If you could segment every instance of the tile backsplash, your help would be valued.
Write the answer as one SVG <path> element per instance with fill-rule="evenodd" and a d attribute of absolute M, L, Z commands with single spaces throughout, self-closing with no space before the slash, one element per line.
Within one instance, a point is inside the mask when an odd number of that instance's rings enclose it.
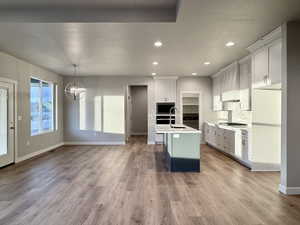
<path fill-rule="evenodd" d="M 219 122 L 237 122 L 250 124 L 252 121 L 252 112 L 250 111 L 235 110 L 233 111 L 223 111 L 215 112 L 216 114 L 216 120 Z M 232 121 L 228 121 L 229 119 L 229 113 L 233 114 L 232 115 Z"/>

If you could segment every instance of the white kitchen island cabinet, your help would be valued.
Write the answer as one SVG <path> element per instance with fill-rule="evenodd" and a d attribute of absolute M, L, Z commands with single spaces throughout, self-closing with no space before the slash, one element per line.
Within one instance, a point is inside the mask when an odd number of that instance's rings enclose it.
<path fill-rule="evenodd" d="M 166 163 L 167 168 L 172 172 L 200 172 L 200 160 L 201 134 L 202 132 L 186 126 L 184 125 L 179 125 L 185 128 L 173 128 L 167 125 L 163 125 L 156 128 L 156 133 L 164 135 L 164 148 Z"/>

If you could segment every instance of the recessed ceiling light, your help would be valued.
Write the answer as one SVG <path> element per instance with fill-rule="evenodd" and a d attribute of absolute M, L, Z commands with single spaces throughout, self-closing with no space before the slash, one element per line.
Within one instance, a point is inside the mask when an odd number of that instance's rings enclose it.
<path fill-rule="evenodd" d="M 156 65 L 160 64 L 156 61 L 155 61 L 151 64 Z"/>
<path fill-rule="evenodd" d="M 154 46 L 158 48 L 162 46 L 164 44 L 160 41 L 156 41 L 154 44 Z"/>
<path fill-rule="evenodd" d="M 226 43 L 226 47 L 231 47 L 235 45 L 235 43 L 231 41 Z"/>
<path fill-rule="evenodd" d="M 196 76 L 198 74 L 194 72 L 194 73 L 191 74 L 194 76 Z"/>
<path fill-rule="evenodd" d="M 152 76 L 158 75 L 156 73 L 152 73 Z"/>
<path fill-rule="evenodd" d="M 208 62 L 204 62 L 204 65 L 210 65 L 212 63 Z"/>

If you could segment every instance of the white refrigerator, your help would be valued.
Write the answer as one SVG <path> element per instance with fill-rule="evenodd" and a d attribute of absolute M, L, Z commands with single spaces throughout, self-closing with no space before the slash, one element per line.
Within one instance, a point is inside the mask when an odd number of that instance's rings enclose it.
<path fill-rule="evenodd" d="M 251 142 L 252 144 L 250 157 L 252 165 L 252 170 L 257 171 L 280 171 L 281 155 L 281 94 L 282 94 L 280 89 L 253 89 L 252 98 L 252 123 Z"/>

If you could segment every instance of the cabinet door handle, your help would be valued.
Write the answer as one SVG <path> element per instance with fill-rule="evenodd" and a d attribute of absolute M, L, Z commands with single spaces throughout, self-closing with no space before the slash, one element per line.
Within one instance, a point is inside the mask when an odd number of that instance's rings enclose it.
<path fill-rule="evenodd" d="M 267 84 L 268 84 L 269 76 L 270 75 L 265 75 L 264 78 L 264 83 Z"/>

